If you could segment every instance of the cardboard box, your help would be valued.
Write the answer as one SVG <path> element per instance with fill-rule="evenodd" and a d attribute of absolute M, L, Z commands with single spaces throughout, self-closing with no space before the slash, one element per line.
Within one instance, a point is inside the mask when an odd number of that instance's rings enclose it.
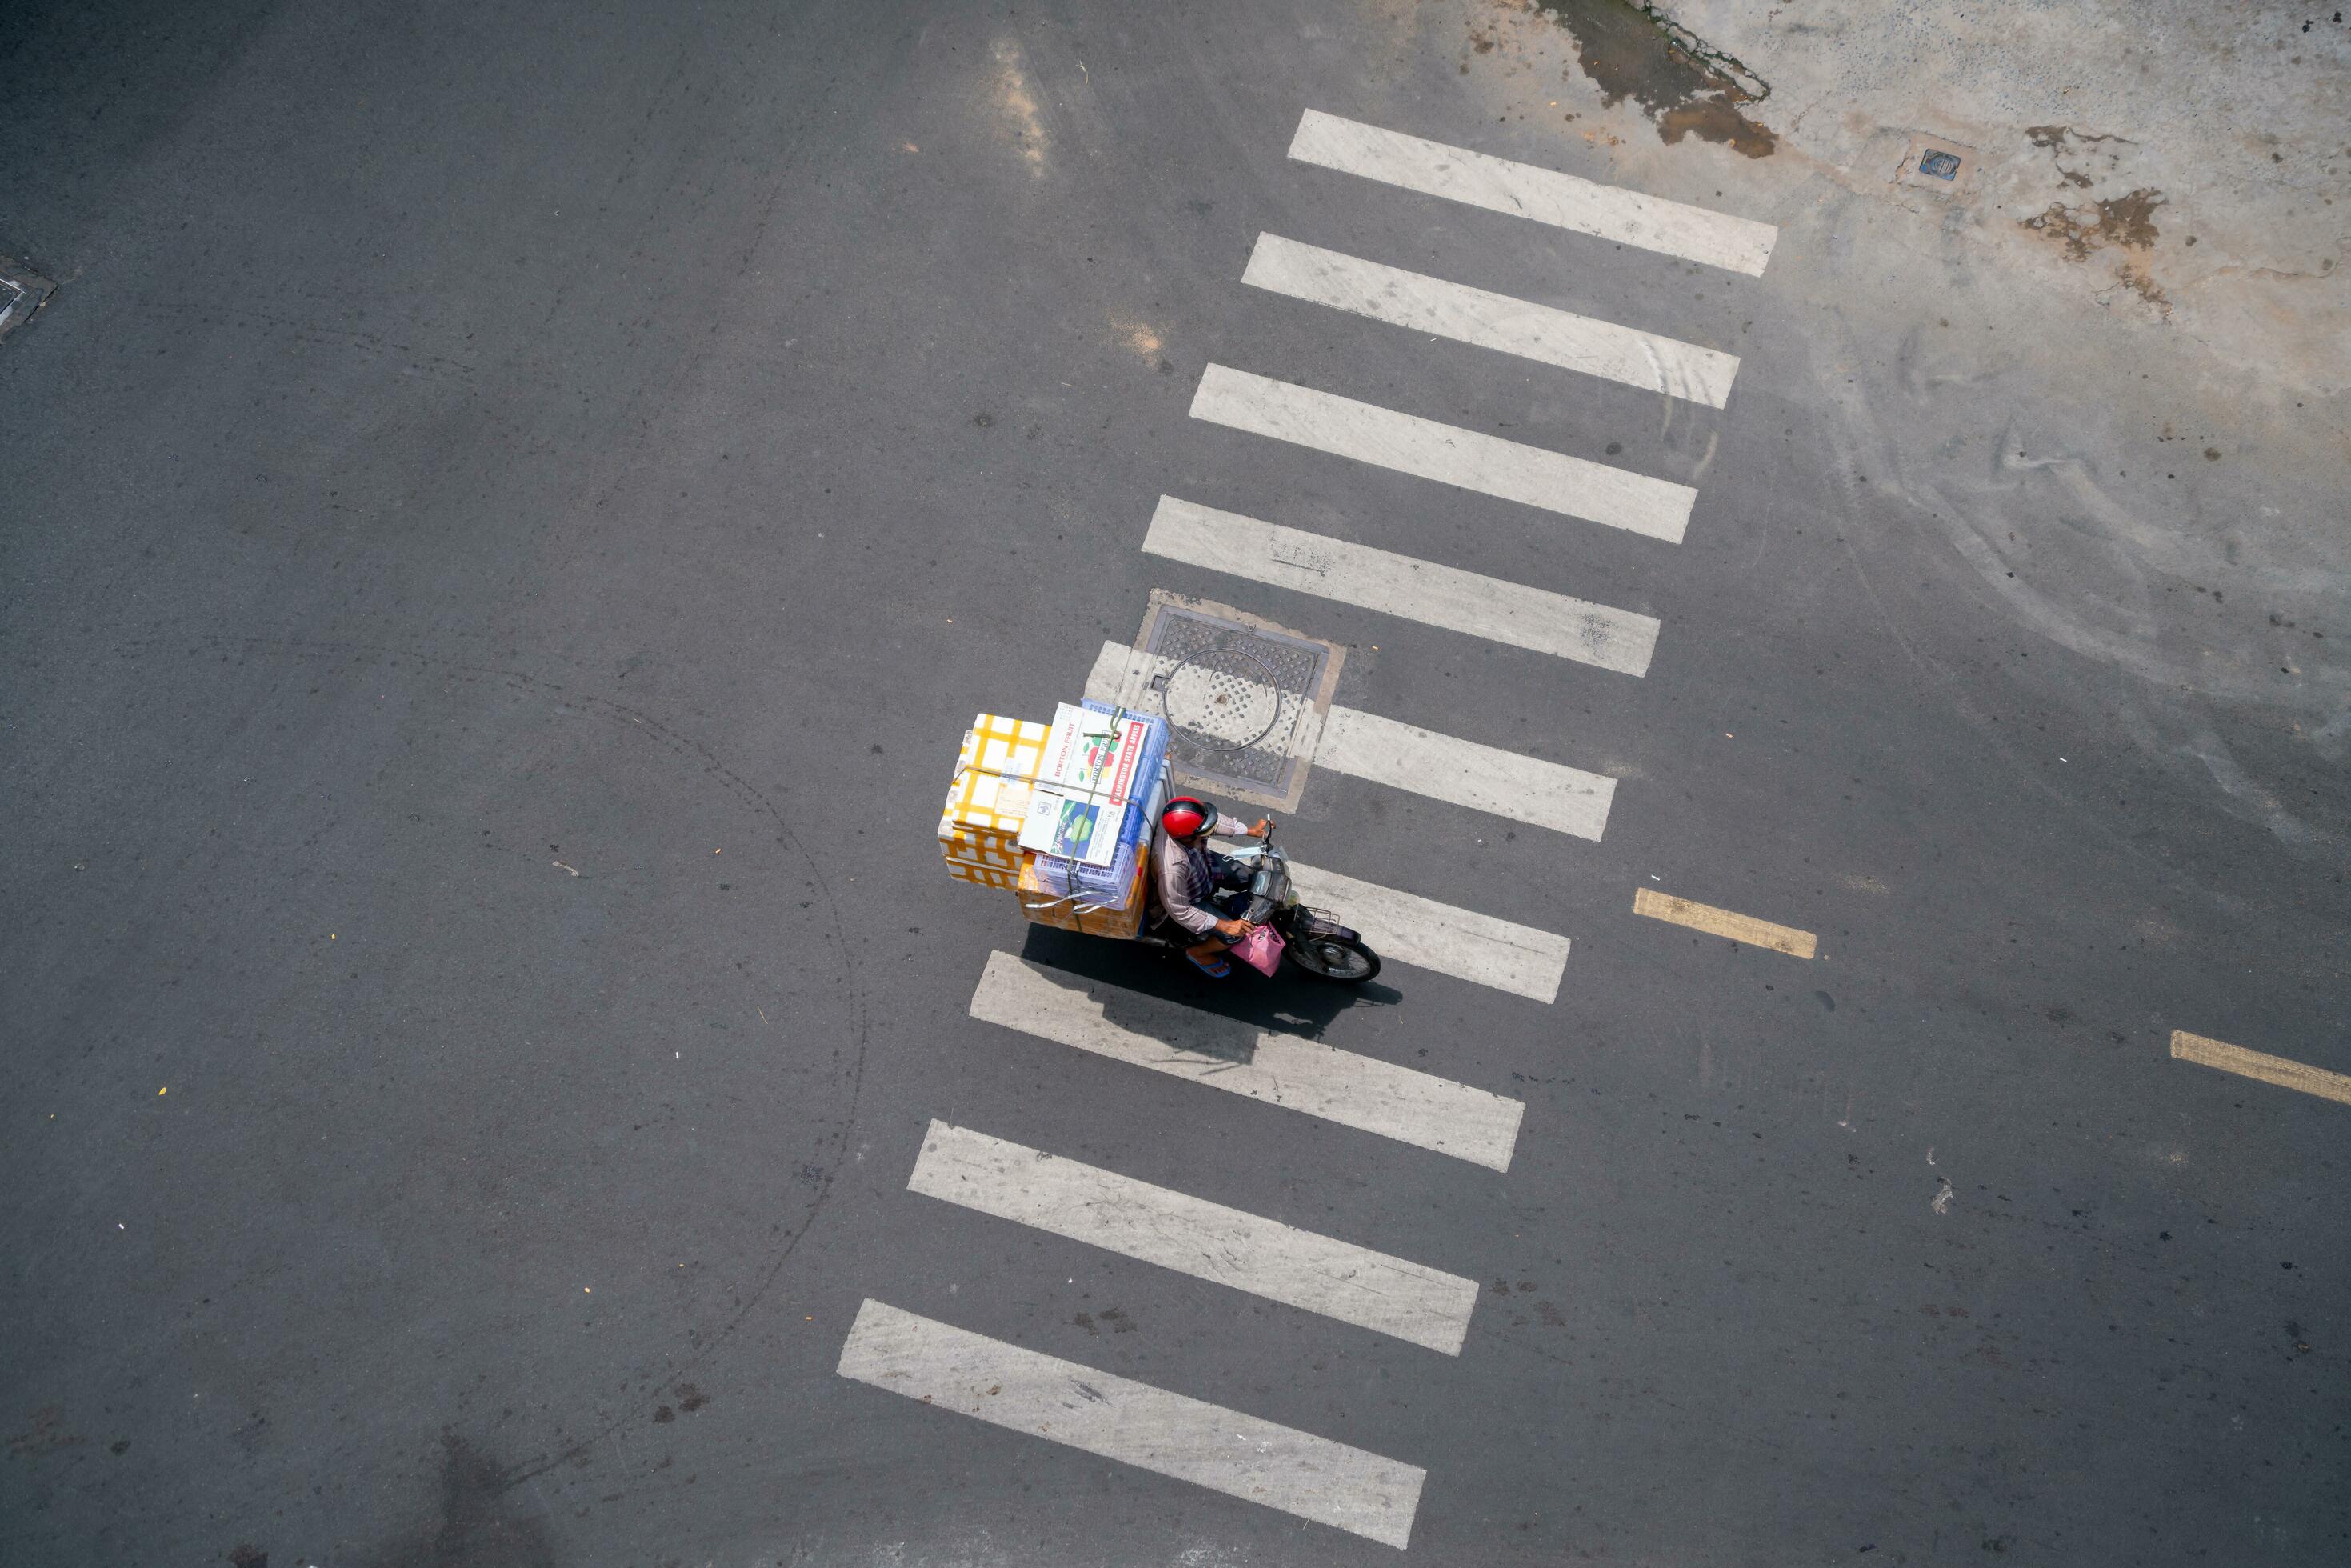
<path fill-rule="evenodd" d="M 937 833 L 945 858 L 951 863 L 963 863 L 1017 872 L 1019 853 L 1017 839 L 1029 810 L 1033 785 L 1025 780 L 1007 779 L 977 769 L 958 771 L 942 813 Z"/>
<path fill-rule="evenodd" d="M 997 889 L 1016 890 L 1019 883 L 1018 871 L 991 868 L 951 861 L 947 867 L 950 879 Z"/>
<path fill-rule="evenodd" d="M 1047 725 L 982 714 L 966 734 L 936 833 L 952 877 L 986 885 L 1008 888 L 1017 886 L 1020 853 L 1018 840 L 1029 810 L 1033 782 L 1041 765 L 1050 729 Z"/>
<path fill-rule="evenodd" d="M 1019 848 L 1097 866 L 1108 864 L 1117 852 L 1127 808 L 1040 781 L 1032 786 L 1022 829 L 1017 836 Z"/>
<path fill-rule="evenodd" d="M 1151 783 L 1142 773 L 1145 758 L 1155 753 L 1155 721 L 1139 716 L 1061 703 L 1058 708 L 1018 842 L 1024 849 L 1099 867 L 1110 864 L 1123 842 L 1132 842 L 1130 808 Z"/>
<path fill-rule="evenodd" d="M 1146 865 L 1140 865 L 1122 901 L 1109 905 L 1094 896 L 1082 894 L 1067 896 L 1046 890 L 1036 877 L 1033 855 L 1024 855 L 1015 896 L 1024 917 L 1030 922 L 1081 934 L 1123 939 L 1132 938 L 1139 933 L 1145 904 L 1144 886 Z"/>
<path fill-rule="evenodd" d="M 1049 891 L 1110 904 L 1121 901 L 1148 846 L 1122 841 L 1109 863 L 1095 866 L 1064 857 L 1031 852 L 1023 853 L 1023 873 L 1033 891 Z M 1130 815 L 1140 814 L 1139 803 L 1128 808 Z"/>
<path fill-rule="evenodd" d="M 1148 783 L 1140 778 L 1140 766 L 1154 733 L 1154 721 L 1141 715 L 1063 703 L 1058 706 L 1037 779 L 1078 798 L 1102 800 L 1122 809 Z"/>
<path fill-rule="evenodd" d="M 958 769 L 977 768 L 1009 778 L 1030 779 L 1040 777 L 1050 727 L 1040 723 L 980 714 L 964 737 L 957 763 Z"/>

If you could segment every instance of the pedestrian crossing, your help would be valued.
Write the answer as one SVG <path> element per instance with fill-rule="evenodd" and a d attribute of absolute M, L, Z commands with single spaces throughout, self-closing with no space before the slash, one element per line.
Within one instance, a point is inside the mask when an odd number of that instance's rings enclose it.
<path fill-rule="evenodd" d="M 1344 911 L 1346 919 L 1383 957 L 1548 1004 L 1556 999 L 1572 945 L 1567 937 L 1292 861 L 1289 863 L 1294 889 L 1308 906 Z"/>
<path fill-rule="evenodd" d="M 1448 803 L 1597 841 L 1603 837 L 1616 780 L 1604 776 L 1458 738 L 1333 704 L 1313 755 L 1323 767 L 1376 782 L 1408 780 L 1415 792 Z"/>
<path fill-rule="evenodd" d="M 1408 1546 L 1427 1473 L 1421 1466 L 865 1300 L 841 1349 L 841 1377 L 1401 1548 Z M 1478 1298 L 1475 1281 L 1355 1241 L 1322 1234 L 936 1119 L 907 1178 L 910 1192 L 1453 1356 L 1466 1349 Z M 1495 1092 L 994 952 L 986 959 L 967 1009 L 970 1018 L 1013 1034 L 1218 1092 L 1235 1117 L 1307 1115 L 1354 1134 L 1504 1174 L 1511 1167 L 1526 1106 Z M 1640 679 L 1649 669 L 1664 628 L 1656 617 L 1161 496 L 1141 550 L 1259 585 Z M 1189 410 L 1200 421 L 1671 544 L 1684 538 L 1697 497 L 1691 486 L 1213 362 Z M 1712 408 L 1726 406 L 1740 363 L 1730 353 L 1270 235 L 1260 235 L 1240 281 L 1273 295 Z M 1289 149 L 1293 161 L 1684 260 L 1760 276 L 1777 239 L 1771 226 L 1308 110 Z M 1306 725 L 1299 742 L 1315 765 L 1468 811 L 1596 842 L 1604 834 L 1616 780 L 1333 703 Z M 1391 960 L 1548 1005 L 1560 994 L 1569 938 L 1294 861 L 1290 870 L 1302 901 L 1336 911 Z M 1106 643 L 1087 676 L 1087 696 L 1143 706 L 1165 660 Z"/>
<path fill-rule="evenodd" d="M 1310 110 L 1304 115 L 1288 154 L 1293 160 L 1640 248 L 1755 276 L 1763 273 L 1778 234 L 1773 225 L 1598 183 L 1577 177 Z"/>
<path fill-rule="evenodd" d="M 1316 731 L 1310 727 L 1301 745 L 1315 765 L 1442 801 L 1595 841 L 1603 837 L 1616 780 L 1611 778 L 1404 724 L 1333 703 Z M 1150 701 L 1151 682 L 1176 662 L 1117 643 L 1104 644 L 1086 685 L 1087 697 L 1139 707 Z"/>
<path fill-rule="evenodd" d="M 1671 542 L 1682 538 L 1696 496 L 1689 486 L 1211 362 L 1202 379 L 1190 409 L 1192 417 L 1520 504 Z"/>
<path fill-rule="evenodd" d="M 1459 1354 L 1479 1290 L 1475 1281 L 935 1119 L 910 1178 L 908 1190 L 1454 1355 Z"/>
<path fill-rule="evenodd" d="M 838 1360 L 837 1374 L 907 1398 L 1181 1480 L 1403 1549 L 1406 1547 L 1426 1476 L 1425 1469 L 1261 1418 L 964 1330 L 868 1299 L 861 1306 Z"/>
<path fill-rule="evenodd" d="M 971 1017 L 1092 1054 L 1172 1076 L 1501 1172 L 1510 1166 L 1524 1107 L 1517 1100 L 1291 1035 L 1259 1031 L 1188 1006 L 1054 971 L 999 951 L 990 954 L 968 1008 Z"/>
<path fill-rule="evenodd" d="M 1142 545 L 1144 553 L 1453 631 L 1636 676 L 1646 673 L 1653 654 L 1660 623 L 1652 617 L 1162 496 Z"/>
<path fill-rule="evenodd" d="M 1738 365 L 1737 357 L 1649 332 L 1426 276 L 1262 233 L 1241 278 L 1245 284 L 1409 329 L 1718 408 L 1725 405 Z"/>

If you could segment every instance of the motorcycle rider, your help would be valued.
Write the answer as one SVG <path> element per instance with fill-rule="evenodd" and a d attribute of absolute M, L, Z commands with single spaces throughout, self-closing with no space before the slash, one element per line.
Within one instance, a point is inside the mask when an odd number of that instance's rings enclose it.
<path fill-rule="evenodd" d="M 1153 922 L 1170 921 L 1198 939 L 1185 950 L 1186 958 L 1207 975 L 1222 978 L 1231 972 L 1225 955 L 1253 928 L 1248 920 L 1232 916 L 1228 909 L 1237 889 L 1245 899 L 1249 880 L 1247 869 L 1208 848 L 1208 838 L 1220 818 L 1215 805 L 1180 795 L 1168 800 L 1155 832 L 1152 852 L 1155 866 L 1148 904 Z M 1275 827 L 1271 818 L 1262 818 L 1249 831 L 1248 837 L 1263 840 Z"/>

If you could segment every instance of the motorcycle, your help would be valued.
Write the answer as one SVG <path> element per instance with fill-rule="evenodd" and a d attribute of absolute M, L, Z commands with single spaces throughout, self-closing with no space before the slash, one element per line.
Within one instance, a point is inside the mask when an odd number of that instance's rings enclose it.
<path fill-rule="evenodd" d="M 1301 903 L 1294 889 L 1286 854 L 1274 844 L 1270 828 L 1264 839 L 1223 859 L 1247 879 L 1248 904 L 1234 915 L 1256 925 L 1270 925 L 1282 939 L 1285 958 L 1311 976 L 1337 983 L 1361 985 L 1381 973 L 1381 959 L 1356 931 Z M 1134 940 L 1179 953 L 1197 940 L 1178 927 L 1166 924 L 1157 928 L 1145 927 Z M 1229 891 L 1239 892 L 1239 882 L 1229 883 Z"/>

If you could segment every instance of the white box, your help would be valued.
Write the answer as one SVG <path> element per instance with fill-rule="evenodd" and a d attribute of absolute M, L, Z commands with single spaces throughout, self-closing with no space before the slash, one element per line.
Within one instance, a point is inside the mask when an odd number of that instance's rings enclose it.
<path fill-rule="evenodd" d="M 1122 809 L 1150 785 L 1136 776 L 1150 725 L 1140 717 L 1091 712 L 1066 702 L 1058 706 L 1037 778 L 1041 782 L 1061 787 L 1070 797 L 1098 800 Z"/>
<path fill-rule="evenodd" d="M 1093 865 L 1107 865 L 1116 854 L 1119 830 L 1128 809 L 1125 804 L 1113 804 L 1103 796 L 1093 796 L 1041 781 L 1034 785 L 1018 842 L 1020 848 Z"/>

